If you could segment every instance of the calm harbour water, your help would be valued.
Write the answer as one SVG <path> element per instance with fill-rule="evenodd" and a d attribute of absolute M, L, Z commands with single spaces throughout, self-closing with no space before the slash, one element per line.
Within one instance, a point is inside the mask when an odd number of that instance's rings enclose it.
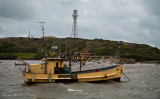
<path fill-rule="evenodd" d="M 123 74 L 122 77 L 121 82 L 108 81 L 100 82 L 85 82 L 63 83 L 38 83 L 30 85 L 25 85 L 21 74 L 20 68 L 14 66 L 15 60 L 0 60 L 0 99 L 22 99 L 20 98 L 27 99 L 160 99 L 160 64 L 143 64 L 139 63 L 135 64 L 125 64 L 124 67 L 126 69 L 125 74 L 129 77 L 131 81 L 127 80 Z M 30 60 L 26 62 L 33 63 L 40 63 L 40 61 L 34 60 Z"/>

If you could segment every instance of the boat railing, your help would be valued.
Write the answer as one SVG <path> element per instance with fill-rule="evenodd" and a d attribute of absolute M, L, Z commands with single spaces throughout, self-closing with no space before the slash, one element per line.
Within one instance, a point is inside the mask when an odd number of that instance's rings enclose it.
<path fill-rule="evenodd" d="M 91 56 L 86 60 L 81 60 L 81 66 L 79 66 L 79 64 L 75 62 L 73 62 L 71 63 L 75 66 L 72 66 L 72 71 L 76 71 L 80 70 L 84 71 L 82 70 L 89 70 L 103 68 L 110 67 L 118 65 L 117 62 L 119 61 L 115 58 L 117 57 L 111 56 Z"/>
<path fill-rule="evenodd" d="M 15 63 L 15 66 L 21 65 L 25 65 L 30 66 L 29 63 L 28 63 L 22 59 L 19 58 L 15 59 L 19 61 L 19 63 Z"/>
<path fill-rule="evenodd" d="M 30 64 L 25 61 L 19 58 L 16 59 L 20 62 L 16 63 L 15 62 L 15 66 L 25 66 L 25 72 L 29 72 L 30 65 L 28 65 Z"/>

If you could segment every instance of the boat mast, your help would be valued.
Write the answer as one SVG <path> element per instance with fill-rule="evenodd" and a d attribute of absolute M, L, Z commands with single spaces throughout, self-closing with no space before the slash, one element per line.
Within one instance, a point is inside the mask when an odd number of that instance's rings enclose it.
<path fill-rule="evenodd" d="M 82 62 L 81 58 L 81 54 L 79 52 L 80 64 L 80 71 L 81 73 Z"/>
<path fill-rule="evenodd" d="M 118 49 L 116 59 L 117 57 L 117 64 L 121 63 L 120 62 L 119 58 L 120 60 L 119 52 L 120 46 L 120 42 L 118 40 L 117 45 Z"/>
<path fill-rule="evenodd" d="M 72 59 L 71 55 L 72 57 L 72 53 L 71 49 L 72 51 L 71 46 L 71 40 L 73 39 L 69 38 L 70 42 L 70 47 L 69 60 L 69 69 L 71 72 L 71 57 Z"/>

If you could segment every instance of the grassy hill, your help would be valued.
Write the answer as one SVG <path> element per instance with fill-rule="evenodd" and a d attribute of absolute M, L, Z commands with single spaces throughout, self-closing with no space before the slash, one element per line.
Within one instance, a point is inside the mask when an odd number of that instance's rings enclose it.
<path fill-rule="evenodd" d="M 0 59 L 14 59 L 18 58 L 29 59 L 41 59 L 43 55 L 42 54 L 42 49 L 43 43 L 41 38 L 29 38 L 20 37 L 16 38 L 1 38 L 0 41 Z M 58 46 L 57 54 L 58 52 L 63 53 L 67 51 L 67 55 L 69 55 L 70 47 L 70 41 L 71 43 L 71 48 L 72 52 L 84 52 L 95 53 L 96 55 L 103 56 L 115 56 L 117 51 L 117 41 L 113 41 L 100 39 L 95 39 L 91 40 L 78 38 L 74 39 L 75 38 L 69 39 L 71 38 L 54 38 L 54 45 Z M 121 41 L 120 53 L 120 57 L 125 58 L 132 58 L 136 60 L 137 61 L 155 61 L 160 60 L 160 49 L 144 44 L 138 44 L 125 42 Z M 49 37 L 45 38 L 45 52 L 49 55 L 51 55 L 52 51 L 51 47 L 53 46 L 53 39 L 52 37 Z"/>

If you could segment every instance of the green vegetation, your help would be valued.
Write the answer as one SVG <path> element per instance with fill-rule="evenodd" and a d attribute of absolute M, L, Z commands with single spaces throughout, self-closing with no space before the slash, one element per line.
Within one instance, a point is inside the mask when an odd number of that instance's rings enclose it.
<path fill-rule="evenodd" d="M 95 53 L 96 55 L 103 56 L 115 56 L 117 53 L 117 41 L 113 41 L 100 39 L 95 39 L 91 40 L 76 38 L 77 39 L 71 38 L 54 38 L 54 46 L 55 44 L 58 48 L 56 53 L 67 53 L 68 56 L 70 51 L 73 51 L 71 52 Z M 43 43 L 42 44 L 42 39 L 38 38 L 25 38 L 21 37 L 19 38 L 1 38 L 0 41 L 0 59 L 14 59 L 18 58 L 27 59 L 41 59 L 43 55 L 42 49 Z M 152 47 L 148 45 L 142 44 L 129 43 L 121 41 L 120 53 L 120 57 L 125 58 L 131 58 L 136 60 L 137 61 L 160 61 L 160 49 L 156 48 L 157 47 Z M 52 51 L 51 47 L 53 46 L 53 38 L 49 37 L 47 38 L 45 38 L 45 52 L 49 55 L 47 56 L 51 56 Z M 72 43 L 70 47 L 70 42 L 72 42 Z"/>
<path fill-rule="evenodd" d="M 42 56 L 36 53 L 0 53 L 0 59 L 14 59 L 18 58 L 25 59 L 41 59 L 39 57 L 43 58 L 42 57 Z"/>

